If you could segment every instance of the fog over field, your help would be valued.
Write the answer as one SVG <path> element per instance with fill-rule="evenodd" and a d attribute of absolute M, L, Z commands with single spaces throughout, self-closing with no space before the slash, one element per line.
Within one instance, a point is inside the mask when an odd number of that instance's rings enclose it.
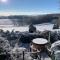
<path fill-rule="evenodd" d="M 6 16 L 0 16 L 0 29 L 3 29 L 5 32 L 7 30 L 12 31 L 14 29 L 16 31 L 21 31 L 19 32 L 28 31 L 29 30 L 29 26 L 32 22 L 33 26 L 34 24 L 35 26 L 37 29 L 37 30 L 41 31 L 46 30 L 52 30 L 53 26 L 53 24 L 54 24 L 59 20 L 60 22 L 59 17 L 60 19 L 60 14 L 56 13 L 58 14 L 50 14 L 42 15 L 32 16 L 24 15 L 20 15 Z M 60 23 L 59 22 L 59 24 L 60 24 Z"/>
<path fill-rule="evenodd" d="M 0 25 L 13 25 L 13 22 L 9 19 L 0 19 Z"/>
<path fill-rule="evenodd" d="M 14 28 L 14 31 L 18 31 L 22 32 L 27 31 L 29 30 L 29 26 L 19 26 L 19 27 L 11 25 L 0 25 L 0 29 L 3 29 L 5 32 L 7 30 L 12 31 Z M 34 25 L 38 31 L 51 30 L 52 32 L 53 28 L 52 30 L 53 27 L 53 24 L 47 23 L 43 23 L 45 24 L 40 24 Z"/>
<path fill-rule="evenodd" d="M 18 31 L 22 32 L 30 30 L 29 29 L 29 25 L 23 26 L 18 26 L 14 25 L 11 19 L 0 19 L 0 29 L 3 29 L 5 31 L 10 30 L 8 31 L 12 31 L 14 28 L 14 31 Z M 53 25 L 55 24 L 47 23 L 41 23 L 43 24 L 38 24 L 34 25 L 38 31 L 51 30 L 52 32 L 53 28 Z"/>
<path fill-rule="evenodd" d="M 11 16 L 0 16 L 0 25 L 14 25 L 14 26 L 25 26 L 25 25 L 28 25 L 32 23 L 32 24 L 41 24 L 41 23 L 54 23 L 60 19 L 60 13 L 59 14 L 57 13 L 55 14 L 36 15 L 36 16 L 33 15 L 33 16 L 30 15 L 30 16 L 29 15 L 11 15 Z M 59 21 L 60 22 L 60 21 Z M 59 24 L 60 24 L 60 23 Z"/>

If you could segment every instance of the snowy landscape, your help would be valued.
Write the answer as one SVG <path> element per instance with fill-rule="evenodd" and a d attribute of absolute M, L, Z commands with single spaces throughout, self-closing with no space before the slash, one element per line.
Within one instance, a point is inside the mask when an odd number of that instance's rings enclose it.
<path fill-rule="evenodd" d="M 59 10 L 60 6 L 59 8 L 60 3 L 59 0 L 45 0 L 47 1 L 43 0 L 0 0 L 0 60 L 60 60 L 60 8 Z"/>
<path fill-rule="evenodd" d="M 12 30 L 17 31 L 24 32 L 29 30 L 29 26 L 20 26 L 8 25 L 0 25 L 0 29 L 3 29 L 5 31 L 9 30 L 11 33 Z M 60 31 L 60 29 L 55 29 L 53 30 L 53 25 L 55 24 L 48 23 L 45 23 L 41 24 L 34 25 L 37 29 L 39 31 L 43 31 L 47 30 L 51 31 Z"/>
<path fill-rule="evenodd" d="M 60 40 L 60 29 L 53 29 L 54 25 L 53 23 L 47 23 L 35 24 L 32 26 L 31 27 L 34 27 L 32 28 L 30 28 L 30 26 L 31 25 L 26 25 L 20 26 L 14 25 L 11 19 L 0 19 L 0 23 L 1 21 L 0 26 L 0 48 L 2 49 L 3 53 L 0 53 L 1 55 L 4 54 L 2 55 L 6 54 L 9 56 L 6 56 L 6 59 L 11 60 L 9 59 L 14 60 L 20 60 L 18 59 L 25 60 L 32 60 L 36 59 L 32 57 L 31 54 L 36 52 L 32 52 L 28 50 L 30 49 L 29 46 L 30 48 L 30 43 L 31 43 L 33 39 L 40 38 L 38 39 L 42 38 L 47 39 L 49 42 L 50 40 L 50 43 L 54 45 L 54 42 L 58 40 Z M 50 55 L 50 58 L 46 53 L 42 53 L 41 59 L 39 53 L 38 55 L 40 57 L 37 57 L 37 60 L 42 59 L 41 60 L 45 59 L 43 60 L 51 60 L 52 57 Z M 50 48 L 48 44 L 49 49 L 50 53 L 49 54 L 51 55 L 50 52 L 51 54 L 54 50 L 55 52 L 55 47 L 56 49 L 55 45 L 53 48 L 51 44 L 50 46 L 51 46 Z M 36 29 L 35 33 L 34 30 L 31 30 L 34 32 L 32 33 L 28 30 L 31 29 L 36 28 Z M 37 40 L 36 44 L 37 42 L 42 44 L 42 42 L 39 42 L 37 39 L 36 42 Z M 17 24 L 16 21 L 15 23 Z M 50 50 L 53 49 L 52 51 Z M 50 31 L 50 35 L 49 33 Z M 24 55 L 23 53 L 24 51 Z M 9 57 L 10 55 L 10 59 Z M 1 60 L 1 56 L 0 58 Z M 59 41 L 58 42 L 59 44 Z"/>
<path fill-rule="evenodd" d="M 5 31 L 10 30 L 8 31 L 12 31 L 14 29 L 16 31 L 25 32 L 23 31 L 28 31 L 29 30 L 29 26 L 15 26 L 11 23 L 13 22 L 11 21 L 7 19 L 8 20 L 4 19 L 6 20 L 0 20 L 1 24 L 0 22 L 0 29 L 3 29 Z M 42 23 L 44 24 L 38 24 L 34 26 L 36 27 L 38 31 L 50 30 L 54 30 L 52 29 L 54 24 L 46 23 Z"/>

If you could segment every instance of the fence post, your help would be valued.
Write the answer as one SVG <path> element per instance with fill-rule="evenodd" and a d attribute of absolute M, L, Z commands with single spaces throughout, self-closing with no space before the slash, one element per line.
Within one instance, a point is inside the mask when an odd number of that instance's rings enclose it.
<path fill-rule="evenodd" d="M 24 50 L 23 52 L 23 60 L 24 60 Z"/>

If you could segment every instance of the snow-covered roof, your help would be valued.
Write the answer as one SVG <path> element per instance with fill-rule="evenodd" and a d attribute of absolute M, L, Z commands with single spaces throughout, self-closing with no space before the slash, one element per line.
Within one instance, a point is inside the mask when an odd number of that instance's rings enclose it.
<path fill-rule="evenodd" d="M 34 38 L 32 42 L 36 44 L 45 44 L 49 42 L 45 39 L 43 38 L 36 38 L 35 40 Z"/>

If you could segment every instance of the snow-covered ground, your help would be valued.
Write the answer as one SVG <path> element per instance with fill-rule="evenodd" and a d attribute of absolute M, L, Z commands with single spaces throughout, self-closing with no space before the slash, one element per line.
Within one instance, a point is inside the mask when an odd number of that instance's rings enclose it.
<path fill-rule="evenodd" d="M 12 23 L 11 19 L 0 19 L 0 25 L 13 25 L 13 21 Z"/>
<path fill-rule="evenodd" d="M 30 30 L 29 29 L 29 27 L 27 26 L 22 26 L 18 27 L 11 25 L 0 25 L 0 29 L 3 29 L 5 32 L 7 30 L 12 31 L 14 28 L 14 31 L 18 31 L 22 32 Z M 42 31 L 46 30 L 54 31 L 58 31 L 59 30 L 60 32 L 60 29 L 53 29 L 55 30 L 51 29 L 53 28 L 53 24 L 47 23 L 43 23 L 45 24 L 39 24 L 34 26 L 38 29 L 36 30 Z"/>
<path fill-rule="evenodd" d="M 37 30 L 41 31 L 48 30 L 52 30 L 53 26 L 53 24 L 47 23 L 43 23 L 45 24 L 40 24 L 36 25 Z"/>

